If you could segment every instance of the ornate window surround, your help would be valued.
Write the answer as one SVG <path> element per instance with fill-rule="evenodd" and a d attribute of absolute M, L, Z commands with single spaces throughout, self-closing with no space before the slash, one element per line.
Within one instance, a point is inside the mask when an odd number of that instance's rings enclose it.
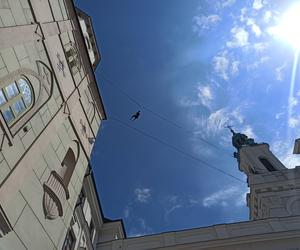
<path fill-rule="evenodd" d="M 19 120 L 34 104 L 34 94 L 33 89 L 30 82 L 25 75 L 21 77 L 12 82 L 5 86 L 0 89 L 1 102 L 0 107 L 3 117 L 8 125 L 11 126 Z M 30 91 L 26 97 L 26 92 L 25 88 Z M 5 111 L 7 111 L 9 115 L 5 115 Z M 29 98 L 31 100 L 28 100 L 28 96 Z"/>
<path fill-rule="evenodd" d="M 0 87 L 1 89 L 13 82 L 23 78 L 27 79 L 30 82 L 32 90 L 32 104 L 28 110 L 21 115 L 15 121 L 10 124 L 6 122 L 2 115 L 0 115 L 0 120 L 1 126 L 10 142 L 12 142 L 13 138 L 16 134 L 34 115 L 50 98 L 52 94 L 53 90 L 53 86 L 54 78 L 53 74 L 50 68 L 46 64 L 41 61 L 36 61 L 38 72 L 31 69 L 26 68 L 22 68 L 15 71 L 0 79 Z"/>

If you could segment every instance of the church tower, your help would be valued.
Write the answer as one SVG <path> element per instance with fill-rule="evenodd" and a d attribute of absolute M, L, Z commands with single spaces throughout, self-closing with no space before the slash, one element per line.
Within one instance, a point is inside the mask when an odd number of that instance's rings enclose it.
<path fill-rule="evenodd" d="M 247 175 L 247 181 L 250 188 L 250 193 L 247 194 L 247 205 L 250 210 L 250 220 L 265 219 L 275 217 L 282 217 L 300 215 L 300 166 L 293 169 L 287 169 L 273 153 L 271 152 L 267 143 L 256 143 L 253 138 L 248 138 L 245 134 L 237 133 L 231 129 L 232 135 L 232 144 L 238 151 L 234 153 L 234 157 L 238 160 L 239 169 Z"/>

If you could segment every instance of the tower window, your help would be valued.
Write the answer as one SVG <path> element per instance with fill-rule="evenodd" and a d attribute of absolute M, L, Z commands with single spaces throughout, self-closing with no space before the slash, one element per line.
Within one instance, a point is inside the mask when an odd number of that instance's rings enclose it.
<path fill-rule="evenodd" d="M 74 248 L 76 241 L 73 231 L 70 228 L 66 236 L 62 249 L 65 250 L 70 250 L 74 249 Z"/>
<path fill-rule="evenodd" d="M 18 80 L 11 83 L 0 90 L 0 109 L 5 121 L 9 124 L 13 123 L 16 120 L 27 110 L 31 107 L 32 103 L 33 97 L 32 89 L 28 80 L 24 78 Z"/>
<path fill-rule="evenodd" d="M 277 171 L 278 170 L 274 168 L 274 167 L 267 159 L 263 158 L 259 158 L 260 162 L 265 166 L 267 170 L 271 172 L 273 171 Z"/>

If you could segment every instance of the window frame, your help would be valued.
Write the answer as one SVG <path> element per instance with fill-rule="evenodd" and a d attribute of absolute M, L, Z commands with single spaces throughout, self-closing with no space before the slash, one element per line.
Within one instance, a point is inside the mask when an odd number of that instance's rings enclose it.
<path fill-rule="evenodd" d="M 14 79 L 3 86 L 1 86 L 0 90 L 5 100 L 0 106 L 0 111 L 3 118 L 3 119 L 9 127 L 13 126 L 16 122 L 22 118 L 34 105 L 35 101 L 35 96 L 34 89 L 30 81 L 27 76 L 22 75 L 17 76 L 19 77 L 14 78 Z M 31 101 L 29 105 L 27 105 L 24 98 L 24 94 L 21 89 L 19 85 L 19 80 L 24 80 L 28 86 L 30 90 L 31 96 Z M 9 97 L 7 89 L 8 86 L 13 85 L 14 83 L 16 87 L 18 92 L 18 93 L 13 96 Z M 24 108 L 18 113 L 13 106 L 15 104 L 20 100 L 22 101 Z M 7 120 L 4 115 L 4 111 L 9 109 L 12 115 L 13 115 L 13 119 L 11 120 Z"/>

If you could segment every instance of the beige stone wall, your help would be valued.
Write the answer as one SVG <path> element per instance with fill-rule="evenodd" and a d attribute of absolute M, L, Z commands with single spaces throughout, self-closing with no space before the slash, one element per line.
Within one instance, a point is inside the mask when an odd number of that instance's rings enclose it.
<path fill-rule="evenodd" d="M 118 250 L 122 249 L 127 250 L 165 249 L 179 250 L 180 249 L 198 249 L 221 250 L 293 250 L 299 249 L 300 245 L 299 232 L 300 234 L 300 216 L 275 218 L 264 220 L 252 221 L 236 223 L 217 225 L 201 228 L 172 232 L 163 233 L 154 235 L 110 241 L 97 244 L 97 249 L 106 250 Z"/>
<path fill-rule="evenodd" d="M 0 250 L 15 249 L 60 249 L 64 241 L 82 185 L 95 139 L 101 122 L 100 110 L 104 108 L 98 105 L 90 91 L 93 77 L 90 70 L 87 74 L 86 65 L 73 72 L 68 62 L 67 48 L 70 43 L 79 48 L 79 60 L 85 51 L 74 34 L 80 32 L 74 28 L 74 20 L 70 20 L 69 13 L 63 0 L 40 1 L 36 0 L 31 0 L 32 12 L 28 0 L 2 0 L 0 4 L 0 34 L 6 34 L 0 36 L 0 87 L 4 87 L 6 79 L 17 72 L 33 72 L 37 80 L 36 85 L 43 88 L 43 96 L 39 99 L 38 108 L 34 108 L 12 126 L 6 124 L 4 118 L 0 119 L 2 125 L 1 134 L 5 135 L 0 153 L 0 205 L 11 226 L 11 231 L 2 237 L 0 231 Z M 45 218 L 45 209 L 43 201 L 45 193 L 44 185 L 48 180 L 52 171 L 61 171 L 63 161 L 69 147 L 74 144 L 74 140 L 78 141 L 79 149 L 78 158 L 68 186 L 68 197 L 62 205 L 63 215 L 52 220 Z M 27 130 L 22 129 L 26 126 Z"/>

